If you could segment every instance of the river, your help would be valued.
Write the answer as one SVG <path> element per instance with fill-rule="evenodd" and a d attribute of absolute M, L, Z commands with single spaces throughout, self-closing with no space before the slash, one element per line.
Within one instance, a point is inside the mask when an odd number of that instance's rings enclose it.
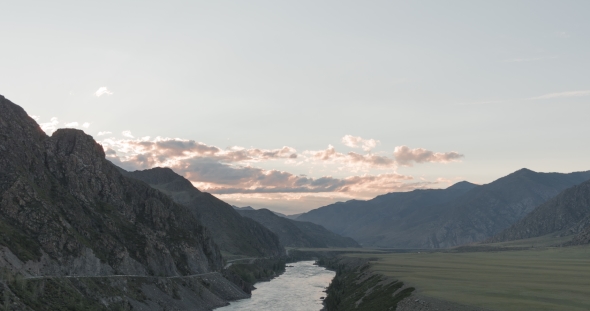
<path fill-rule="evenodd" d="M 228 306 L 216 309 L 216 311 L 279 311 L 283 310 L 294 311 L 308 311 L 321 310 L 323 306 L 321 298 L 327 295 L 323 292 L 335 275 L 335 272 L 327 270 L 325 268 L 313 265 L 314 261 L 302 261 L 304 262 L 291 263 L 284 273 L 278 277 L 268 282 L 263 282 L 255 284 L 257 289 L 253 291 L 251 298 L 233 302 Z"/>

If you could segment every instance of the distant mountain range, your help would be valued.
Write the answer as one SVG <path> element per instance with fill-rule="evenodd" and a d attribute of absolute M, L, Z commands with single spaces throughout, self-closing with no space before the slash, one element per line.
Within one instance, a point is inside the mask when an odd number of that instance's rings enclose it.
<path fill-rule="evenodd" d="M 365 246 L 400 248 L 442 248 L 482 241 L 495 235 L 523 218 L 536 207 L 568 188 L 590 179 L 590 172 L 579 172 L 567 174 L 553 173 L 539 173 L 526 169 L 522 169 L 489 184 L 478 186 L 464 181 L 445 189 L 414 190 L 410 192 L 386 194 L 367 201 L 354 200 L 333 204 L 310 211 L 298 217 L 297 220 L 309 221 L 323 226 L 336 233 L 353 238 Z"/>
<path fill-rule="evenodd" d="M 274 211 L 270 211 L 273 213 L 278 216 L 285 218 L 292 219 L 297 219 L 302 213 L 291 215 L 287 215 Z M 250 206 L 240 207 L 233 205 L 232 205 L 233 208 L 240 211 L 243 210 L 257 210 Z"/>
<path fill-rule="evenodd" d="M 590 180 L 578 185 L 574 186 L 565 190 L 558 195 L 539 206 L 525 217 L 509 228 L 488 240 L 491 242 L 500 242 L 516 240 L 537 237 L 552 234 L 556 236 L 562 236 L 575 235 L 573 239 L 569 244 L 586 244 L 589 242 L 590 222 Z"/>
<path fill-rule="evenodd" d="M 267 209 L 253 210 L 255 209 L 240 209 L 238 211 L 241 215 L 252 219 L 268 228 L 278 236 L 281 244 L 287 247 L 313 247 L 317 248 L 334 247 L 359 247 L 359 244 L 351 238 L 347 237 L 343 237 L 330 231 L 319 225 L 308 222 L 298 221 L 279 216 L 275 213 Z"/>

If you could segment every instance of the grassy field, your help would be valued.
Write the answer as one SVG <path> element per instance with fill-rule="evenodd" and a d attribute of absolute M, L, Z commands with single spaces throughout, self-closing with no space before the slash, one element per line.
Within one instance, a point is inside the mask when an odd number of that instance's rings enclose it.
<path fill-rule="evenodd" d="M 516 251 L 449 253 L 438 252 L 432 253 L 412 253 L 368 254 L 356 253 L 348 256 L 368 258 L 373 262 L 372 270 L 396 278 L 411 286 L 415 286 L 422 295 L 429 296 L 462 304 L 497 310 L 590 310 L 590 246 L 583 247 L 539 248 Z"/>
<path fill-rule="evenodd" d="M 367 248 L 318 248 L 303 248 L 287 247 L 285 248 L 289 250 L 293 249 L 303 251 L 317 251 L 322 252 L 320 251 L 339 252 L 349 252 L 353 253 L 360 252 L 379 253 L 383 252 L 383 251 L 379 249 Z"/>
<path fill-rule="evenodd" d="M 553 234 L 547 235 L 533 238 L 517 240 L 513 241 L 484 244 L 483 245 L 495 246 L 504 247 L 548 247 L 563 244 L 570 241 L 575 236 L 571 235 L 562 237 L 554 237 L 554 233 Z"/>

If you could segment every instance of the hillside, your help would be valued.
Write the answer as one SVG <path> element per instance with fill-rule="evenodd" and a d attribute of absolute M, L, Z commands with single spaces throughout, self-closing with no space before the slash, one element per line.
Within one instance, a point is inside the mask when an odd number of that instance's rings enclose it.
<path fill-rule="evenodd" d="M 523 169 L 488 184 L 480 186 L 462 182 L 445 189 L 415 190 L 410 192 L 386 194 L 367 201 L 354 200 L 322 207 L 299 216 L 297 220 L 304 220 L 319 224 L 334 232 L 351 237 L 367 246 L 402 248 L 443 248 L 485 240 L 507 228 L 524 217 L 536 207 L 566 189 L 590 179 L 590 172 L 579 172 L 567 174 L 553 173 L 539 173 Z"/>
<path fill-rule="evenodd" d="M 0 96 L 0 195 L 1 199 L 0 220 L 0 243 L 10 250 L 0 255 L 13 267 L 26 264 L 28 274 L 93 274 L 176 275 L 193 274 L 220 270 L 223 264 L 219 250 L 204 227 L 195 219 L 187 208 L 175 203 L 165 195 L 142 182 L 123 176 L 116 167 L 106 160 L 102 147 L 89 136 L 78 130 L 64 129 L 56 131 L 51 137 L 47 136 L 22 108 Z M 18 259 L 8 258 L 10 253 L 14 253 Z"/>
<path fill-rule="evenodd" d="M 428 221 L 433 222 L 443 211 L 441 204 L 453 199 L 478 186 L 466 182 L 462 182 L 455 186 L 444 189 L 415 190 L 410 192 L 385 194 L 368 201 L 354 200 L 333 204 L 313 210 L 298 217 L 297 220 L 312 222 L 323 226 L 332 231 L 345 236 L 350 236 L 365 246 L 374 246 L 395 247 L 399 245 L 406 245 L 412 242 L 412 236 L 407 236 L 405 232 Z"/>
<path fill-rule="evenodd" d="M 581 184 L 565 190 L 555 197 L 542 204 L 521 220 L 509 228 L 503 231 L 489 240 L 489 242 L 502 242 L 529 238 L 552 234 L 559 236 L 578 235 L 574 240 L 574 244 L 587 244 L 589 240 L 585 237 L 590 229 L 590 180 Z"/>
<path fill-rule="evenodd" d="M 321 226 L 311 223 L 292 220 L 287 218 L 281 217 L 269 210 L 264 209 L 258 210 L 240 210 L 238 211 L 242 216 L 250 218 L 263 225 L 277 235 L 282 245 L 289 247 L 314 247 L 318 248 L 331 247 L 359 247 L 358 243 L 352 239 L 340 236 L 327 230 Z"/>
<path fill-rule="evenodd" d="M 143 181 L 155 188 L 167 194 L 176 202 L 185 206 L 211 231 L 214 240 L 222 250 L 233 255 L 244 255 L 250 257 L 268 257 L 279 256 L 284 253 L 284 249 L 280 246 L 278 237 L 265 227 L 249 218 L 243 217 L 230 205 L 218 199 L 211 194 L 202 192 L 193 186 L 191 182 L 167 168 L 154 168 L 152 169 L 125 173 L 129 176 Z"/>

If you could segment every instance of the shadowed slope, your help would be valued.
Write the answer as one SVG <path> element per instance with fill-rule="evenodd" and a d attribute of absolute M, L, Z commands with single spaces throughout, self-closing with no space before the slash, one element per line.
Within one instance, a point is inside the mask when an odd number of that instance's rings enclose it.
<path fill-rule="evenodd" d="M 583 237 L 590 228 L 590 180 L 581 184 L 568 189 L 538 207 L 520 221 L 489 240 L 491 242 L 499 242 L 523 239 L 541 236 L 554 233 L 559 236 L 564 236 L 578 234 L 579 236 L 575 238 L 574 244 L 586 244 L 589 240 Z"/>
<path fill-rule="evenodd" d="M 281 256 L 285 250 L 280 246 L 279 239 L 269 230 L 251 219 L 240 216 L 232 206 L 218 199 L 211 194 L 202 192 L 193 186 L 191 182 L 167 168 L 154 168 L 152 169 L 125 173 L 130 177 L 138 179 L 167 194 L 176 202 L 187 206 L 192 212 L 213 234 L 213 238 L 223 251 L 236 255 L 243 255 L 255 257 Z"/>
<path fill-rule="evenodd" d="M 322 226 L 308 222 L 298 221 L 293 220 L 279 216 L 267 209 L 261 209 L 259 210 L 240 210 L 238 211 L 242 216 L 250 218 L 265 226 L 277 235 L 284 246 L 291 247 L 313 247 L 317 248 L 332 247 L 359 247 L 357 242 L 350 238 L 340 236 L 327 230 Z"/>

